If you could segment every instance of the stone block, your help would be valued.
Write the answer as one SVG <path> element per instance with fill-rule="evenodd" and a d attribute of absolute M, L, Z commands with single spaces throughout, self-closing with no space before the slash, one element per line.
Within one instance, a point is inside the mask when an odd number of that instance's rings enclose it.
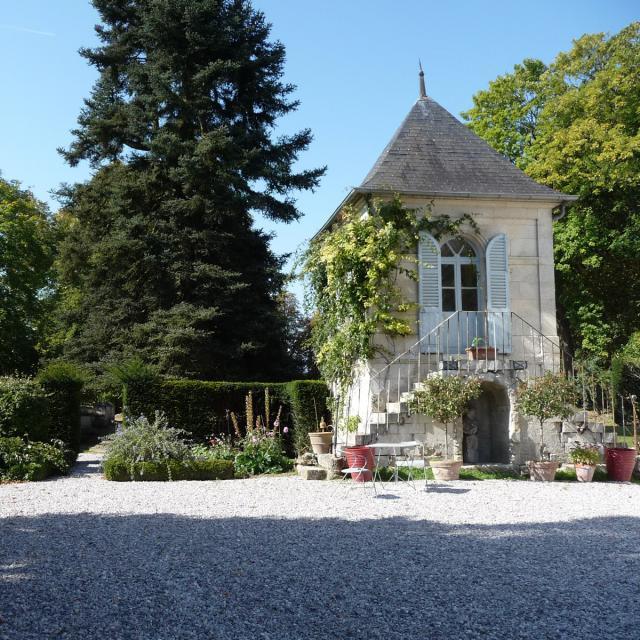
<path fill-rule="evenodd" d="M 342 469 L 346 468 L 346 462 L 345 458 L 336 456 L 330 453 L 326 454 L 318 454 L 318 465 L 322 468 L 327 470 L 331 476 L 339 476 Z"/>
<path fill-rule="evenodd" d="M 297 465 L 297 470 L 299 475 L 305 480 L 327 480 L 327 470 L 323 468 L 314 466 L 301 465 Z"/>
<path fill-rule="evenodd" d="M 316 463 L 316 455 L 311 452 L 305 452 L 296 460 L 297 464 L 307 466 L 314 466 Z"/>

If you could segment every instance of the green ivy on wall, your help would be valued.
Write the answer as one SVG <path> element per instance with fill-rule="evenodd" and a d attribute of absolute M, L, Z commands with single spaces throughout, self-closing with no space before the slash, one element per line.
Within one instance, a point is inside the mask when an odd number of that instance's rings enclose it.
<path fill-rule="evenodd" d="M 401 314 L 416 308 L 416 302 L 404 299 L 397 284 L 400 275 L 417 281 L 417 245 L 421 231 L 427 231 L 437 238 L 447 234 L 458 235 L 463 224 L 467 224 L 477 231 L 477 226 L 471 216 L 466 214 L 454 220 L 447 216 L 431 217 L 431 206 L 418 210 L 405 207 L 398 195 L 389 200 L 368 199 L 365 211 L 347 206 L 334 226 L 313 240 L 303 258 L 301 271 L 307 285 L 307 305 L 314 310 L 311 339 L 318 366 L 325 380 L 335 383 L 343 392 L 350 384 L 356 363 L 374 356 L 373 336 L 378 332 L 391 336 L 409 335 L 414 330 Z"/>

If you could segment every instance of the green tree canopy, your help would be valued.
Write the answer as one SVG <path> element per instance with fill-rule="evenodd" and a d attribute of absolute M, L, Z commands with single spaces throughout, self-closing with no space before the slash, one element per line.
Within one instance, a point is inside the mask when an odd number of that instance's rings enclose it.
<path fill-rule="evenodd" d="M 6 375 L 16 372 L 31 373 L 38 362 L 38 350 L 43 319 L 46 309 L 47 288 L 50 283 L 51 269 L 54 252 L 54 236 L 46 206 L 35 199 L 29 191 L 22 190 L 17 182 L 10 182 L 0 178 L 0 375 Z"/>
<path fill-rule="evenodd" d="M 614 36 L 603 34 L 586 35 L 577 40 L 569 52 L 559 54 L 547 70 L 539 61 L 533 66 L 542 72 L 529 86 L 532 92 L 525 103 L 520 88 L 526 76 L 524 69 L 533 65 L 531 60 L 515 67 L 514 73 L 500 78 L 474 97 L 474 108 L 464 114 L 472 128 L 499 151 L 506 154 L 534 178 L 558 190 L 579 195 L 579 200 L 555 226 L 555 250 L 559 309 L 575 349 L 606 360 L 640 327 L 640 150 L 640 25 L 636 21 Z M 530 131 L 523 127 L 527 122 L 532 125 Z"/>
<path fill-rule="evenodd" d="M 324 169 L 293 171 L 293 165 L 312 139 L 309 130 L 276 138 L 273 129 L 278 118 L 297 108 L 290 96 L 295 88 L 281 81 L 286 51 L 281 43 L 269 41 L 270 24 L 245 0 L 166 0 L 93 0 L 103 22 L 96 29 L 102 45 L 80 53 L 101 73 L 78 120 L 74 143 L 61 153 L 73 165 L 87 159 L 96 171 L 91 181 L 61 190 L 68 229 L 61 248 L 60 270 L 65 299 L 62 324 L 71 329 L 64 349 L 72 358 L 91 363 L 137 354 L 167 373 L 205 378 L 272 378 L 286 375 L 286 331 L 277 301 L 283 286 L 282 260 L 269 250 L 270 236 L 252 226 L 254 211 L 284 223 L 300 217 L 292 193 L 315 187 Z"/>
<path fill-rule="evenodd" d="M 461 114 L 473 131 L 488 142 L 491 146 L 514 162 L 520 169 L 525 169 L 529 159 L 528 151 L 536 136 L 539 114 L 544 103 L 545 85 L 543 78 L 547 68 L 543 62 L 535 59 L 525 59 L 522 64 L 515 64 L 513 73 L 503 75 L 490 82 L 488 90 L 478 92 L 473 97 L 474 106 L 469 110 Z"/>

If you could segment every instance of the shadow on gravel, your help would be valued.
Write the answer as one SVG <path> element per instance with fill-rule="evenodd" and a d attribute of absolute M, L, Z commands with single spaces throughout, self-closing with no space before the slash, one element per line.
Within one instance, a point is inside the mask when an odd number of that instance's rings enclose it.
<path fill-rule="evenodd" d="M 70 474 L 75 477 L 94 477 L 98 478 L 102 476 L 101 464 L 100 460 L 78 460 L 74 465 Z"/>
<path fill-rule="evenodd" d="M 446 484 L 441 484 L 427 483 L 426 488 L 426 493 L 440 493 L 459 494 L 466 493 L 471 490 L 467 488 L 458 487 L 454 487 Z"/>
<path fill-rule="evenodd" d="M 55 515 L 0 519 L 0 639 L 90 638 L 150 640 L 196 639 L 429 639 L 488 638 L 513 639 L 572 638 L 637 638 L 640 621 L 640 518 L 607 518 L 555 523 L 484 526 L 456 526 L 397 518 L 365 521 L 249 518 L 201 519 L 163 515 Z"/>

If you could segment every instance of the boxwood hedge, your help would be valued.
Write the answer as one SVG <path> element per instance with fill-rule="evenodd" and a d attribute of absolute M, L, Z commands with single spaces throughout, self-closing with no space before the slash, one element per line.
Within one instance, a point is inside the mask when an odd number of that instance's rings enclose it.
<path fill-rule="evenodd" d="M 113 459 L 104 461 L 103 468 L 104 474 L 107 480 L 120 481 L 166 481 L 170 479 L 174 481 L 183 480 L 208 480 L 231 479 L 234 475 L 234 466 L 232 461 L 224 460 L 200 460 L 178 461 L 174 460 L 166 461 L 141 462 L 133 464 L 133 470 L 130 465 L 122 461 Z"/>

